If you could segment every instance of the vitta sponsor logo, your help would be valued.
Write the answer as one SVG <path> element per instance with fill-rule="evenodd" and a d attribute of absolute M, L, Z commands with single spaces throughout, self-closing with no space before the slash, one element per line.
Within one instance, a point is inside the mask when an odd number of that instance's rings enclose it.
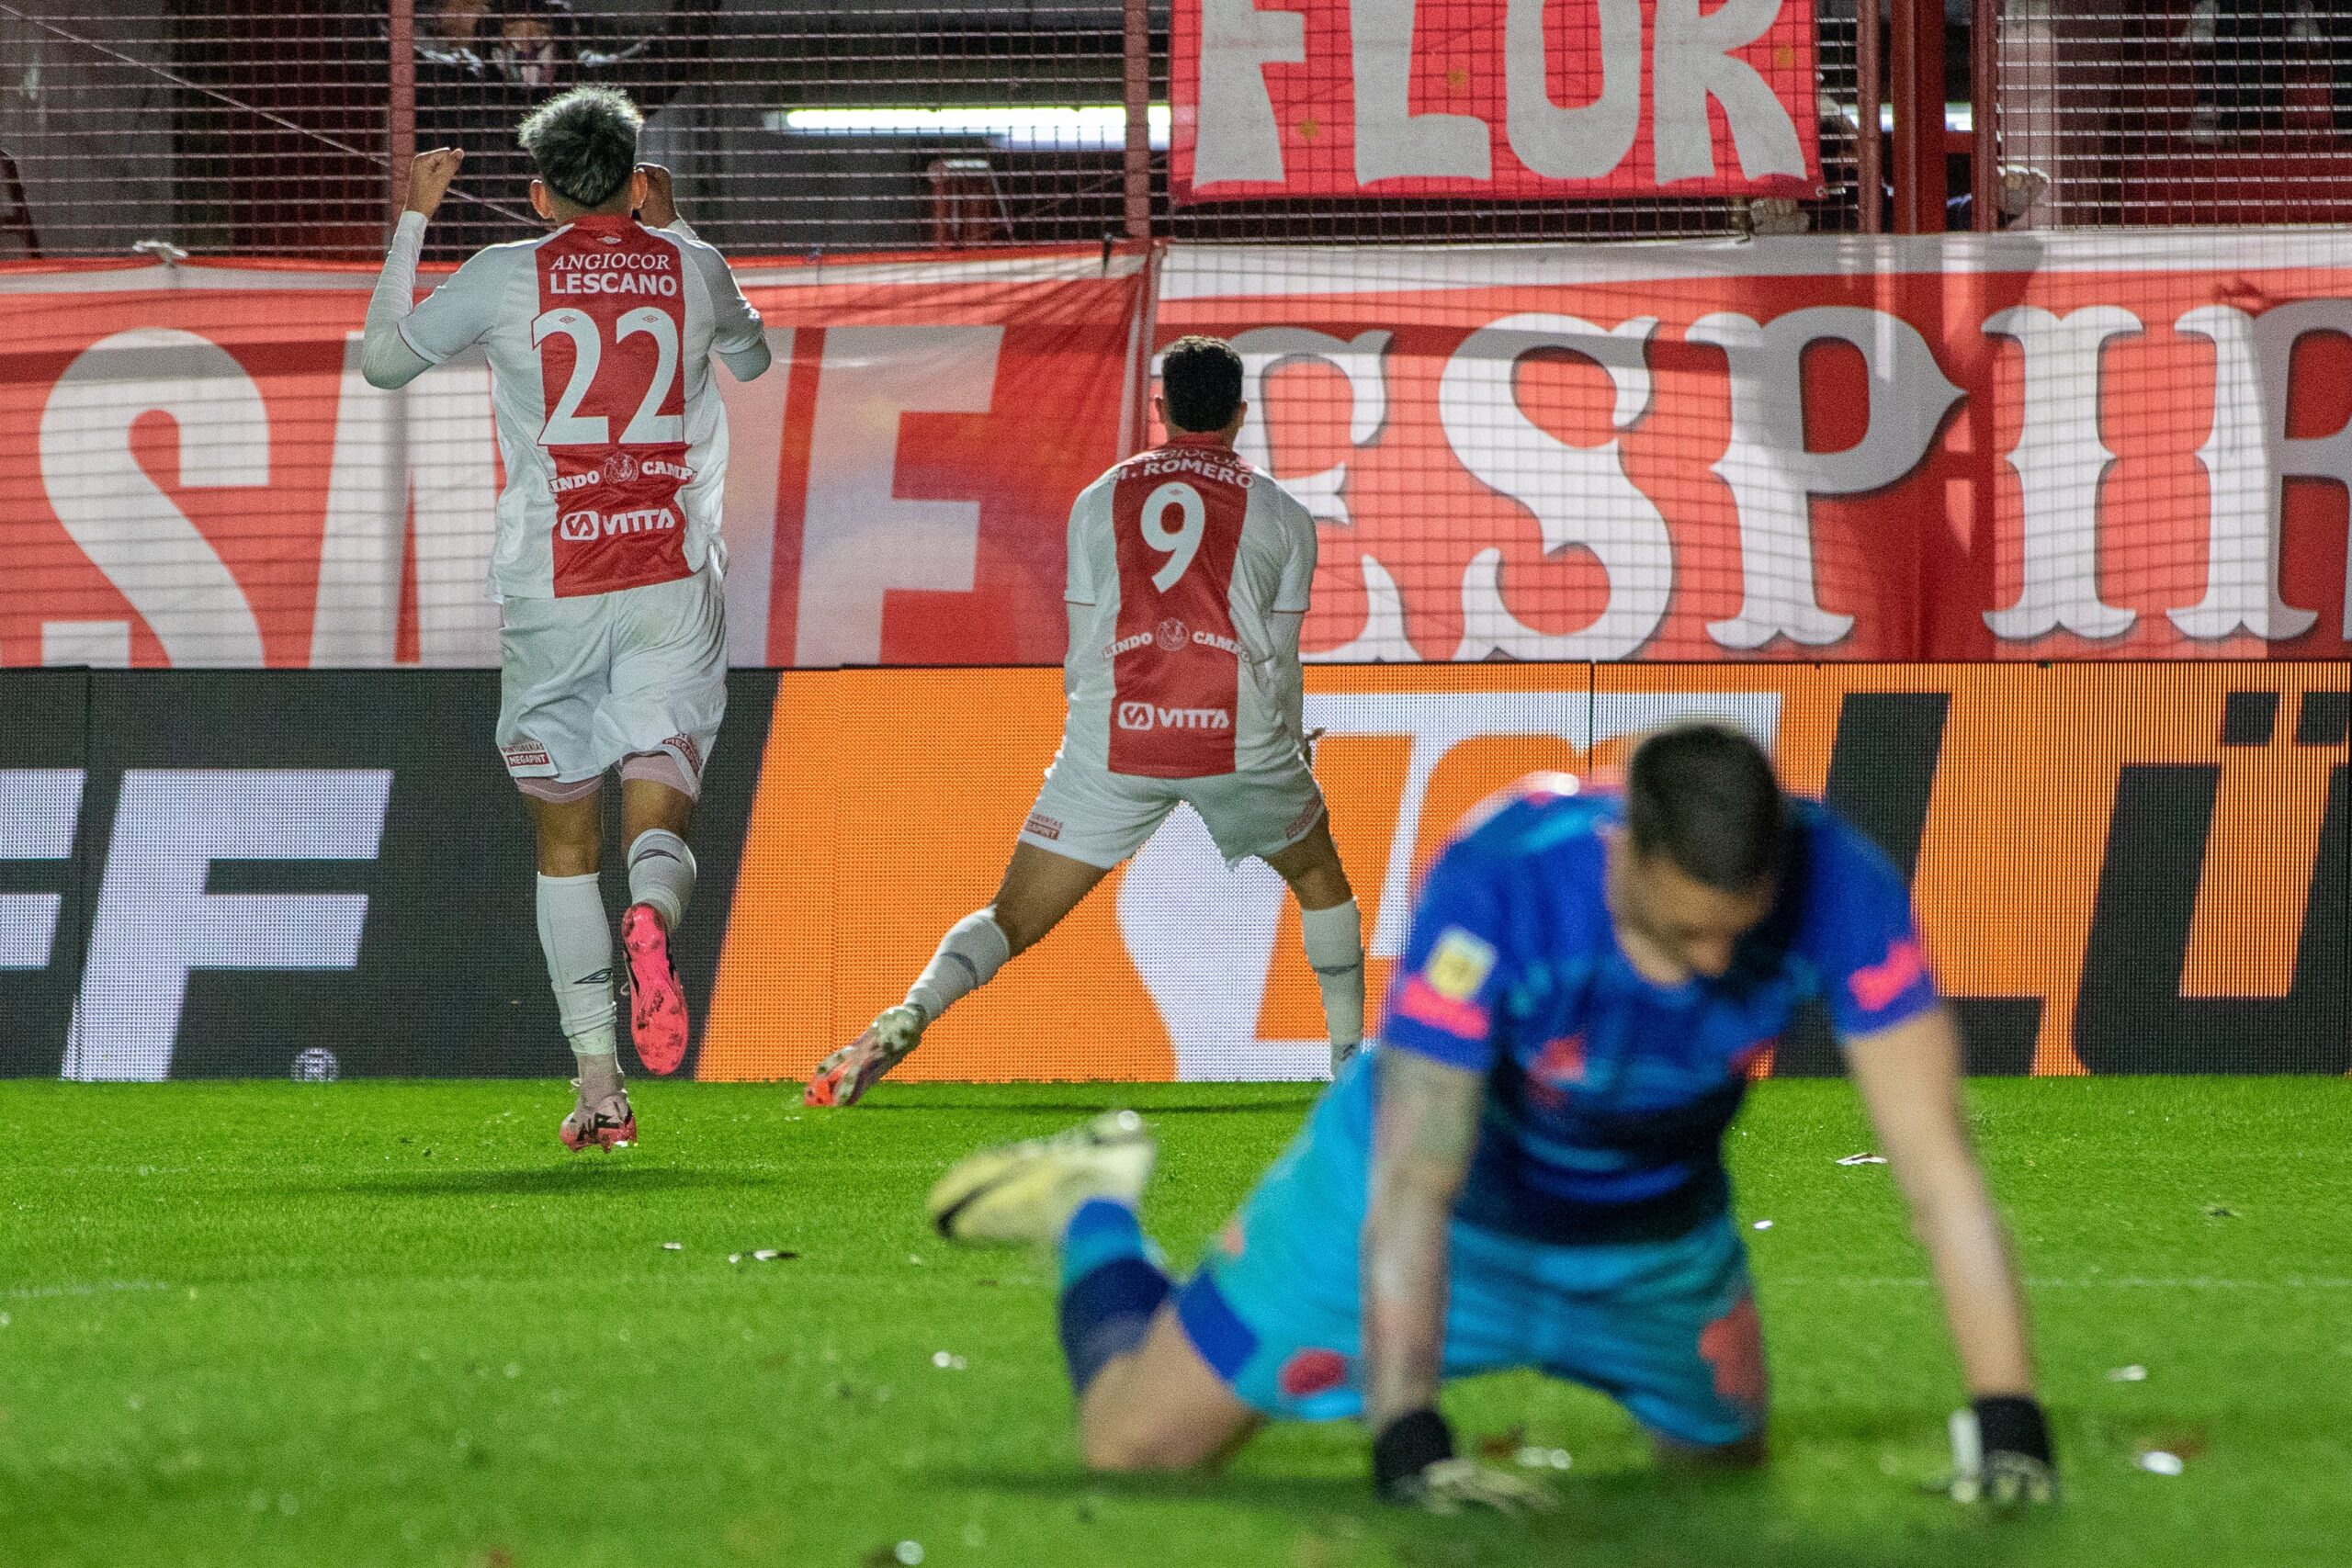
<path fill-rule="evenodd" d="M 1119 728 L 1125 730 L 1142 732 L 1162 729 L 1203 731 L 1224 731 L 1232 728 L 1232 714 L 1227 710 L 1214 708 L 1183 708 L 1158 706 L 1148 703 L 1129 701 L 1118 704 L 1115 716 Z"/>
<path fill-rule="evenodd" d="M 636 509 L 610 514 L 605 520 L 605 532 L 608 535 L 672 530 L 679 525 L 675 512 L 666 506 Z"/>
<path fill-rule="evenodd" d="M 677 514 L 667 506 L 635 509 L 605 514 L 589 509 L 564 513 L 559 520 L 558 533 L 566 542 L 585 543 L 601 536 L 670 530 L 678 527 Z"/>

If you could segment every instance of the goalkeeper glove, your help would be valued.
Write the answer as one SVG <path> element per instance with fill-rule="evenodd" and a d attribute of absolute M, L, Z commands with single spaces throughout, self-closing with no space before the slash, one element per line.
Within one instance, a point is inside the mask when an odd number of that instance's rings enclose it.
<path fill-rule="evenodd" d="M 1482 1507 L 1507 1514 L 1547 1510 L 1557 1505 L 1554 1493 L 1539 1483 L 1454 1455 L 1451 1431 L 1441 1414 L 1427 1408 L 1410 1412 L 1391 1421 L 1374 1439 L 1373 1463 L 1375 1490 L 1385 1501 L 1442 1515 L 1454 1515 L 1468 1507 Z"/>
<path fill-rule="evenodd" d="M 1967 1505 L 1982 1501 L 2003 1506 L 2051 1502 L 2058 1490 L 2046 1417 L 2037 1401 L 2029 1395 L 1998 1395 L 1979 1398 L 1950 1418 L 1955 1472 L 1946 1489 L 1954 1500 Z"/>

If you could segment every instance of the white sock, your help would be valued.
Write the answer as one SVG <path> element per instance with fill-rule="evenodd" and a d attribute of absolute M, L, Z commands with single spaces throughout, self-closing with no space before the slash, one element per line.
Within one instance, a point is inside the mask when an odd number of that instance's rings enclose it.
<path fill-rule="evenodd" d="M 926 1022 L 935 1021 L 951 1005 L 991 979 L 1011 955 L 1007 938 L 986 910 L 971 914 L 950 928 L 929 964 L 907 994 L 905 1002 L 923 1013 Z"/>
<path fill-rule="evenodd" d="M 651 905 L 662 919 L 665 931 L 676 931 L 693 894 L 697 866 L 691 851 L 677 834 L 655 828 L 640 833 L 630 845 L 628 861 L 629 901 Z"/>
<path fill-rule="evenodd" d="M 1364 976 L 1360 912 L 1353 899 L 1338 906 L 1319 910 L 1301 909 L 1304 947 L 1320 989 L 1335 1071 L 1362 1043 L 1364 1010 Z"/>
<path fill-rule="evenodd" d="M 592 1106 L 608 1095 L 620 1091 L 623 1077 L 617 1060 L 616 1025 L 610 1022 L 569 1037 L 579 1077 L 579 1097 L 582 1103 Z"/>
<path fill-rule="evenodd" d="M 561 1025 L 580 1066 L 584 1098 L 592 1081 L 617 1084 L 616 1015 L 612 978 L 613 943 L 611 924 L 602 898 L 599 875 L 592 874 L 570 877 L 537 876 L 537 923 Z"/>

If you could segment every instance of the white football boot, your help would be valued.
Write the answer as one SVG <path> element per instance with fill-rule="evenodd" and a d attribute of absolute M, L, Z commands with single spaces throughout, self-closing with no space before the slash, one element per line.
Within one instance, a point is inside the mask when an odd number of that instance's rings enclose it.
<path fill-rule="evenodd" d="M 1158 1144 L 1141 1118 L 1132 1111 L 1113 1111 L 1060 1134 L 978 1151 L 958 1162 L 932 1189 L 925 1205 L 938 1234 L 953 1241 L 972 1245 L 1056 1244 L 1079 1206 L 1101 1197 L 1134 1206 L 1154 1169 Z"/>
<path fill-rule="evenodd" d="M 915 1048 L 928 1021 L 919 1009 L 903 1004 L 885 1010 L 855 1041 L 831 1053 L 820 1062 L 804 1091 L 804 1104 L 812 1107 L 848 1107 Z"/>

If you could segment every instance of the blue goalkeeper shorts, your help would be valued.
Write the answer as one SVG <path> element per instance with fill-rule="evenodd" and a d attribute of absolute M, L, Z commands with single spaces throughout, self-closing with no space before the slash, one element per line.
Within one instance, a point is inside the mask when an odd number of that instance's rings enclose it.
<path fill-rule="evenodd" d="M 1646 1429 L 1673 1443 L 1708 1448 L 1737 1441 L 1760 1430 L 1767 1403 L 1762 1348 L 1745 1247 L 1727 1213 L 1672 1239 L 1607 1245 L 1551 1245 L 1453 1222 L 1442 1375 L 1447 1379 L 1525 1367 L 1585 1384 L 1619 1401 Z M 1367 1206 L 1370 1118 L 1341 1102 L 1370 1086 L 1347 1081 L 1365 1072 L 1346 1074 L 1249 1198 L 1176 1300 L 1179 1316 L 1194 1348 L 1244 1403 L 1273 1418 L 1317 1420 L 1359 1416 L 1363 1408 L 1359 1242 Z"/>

